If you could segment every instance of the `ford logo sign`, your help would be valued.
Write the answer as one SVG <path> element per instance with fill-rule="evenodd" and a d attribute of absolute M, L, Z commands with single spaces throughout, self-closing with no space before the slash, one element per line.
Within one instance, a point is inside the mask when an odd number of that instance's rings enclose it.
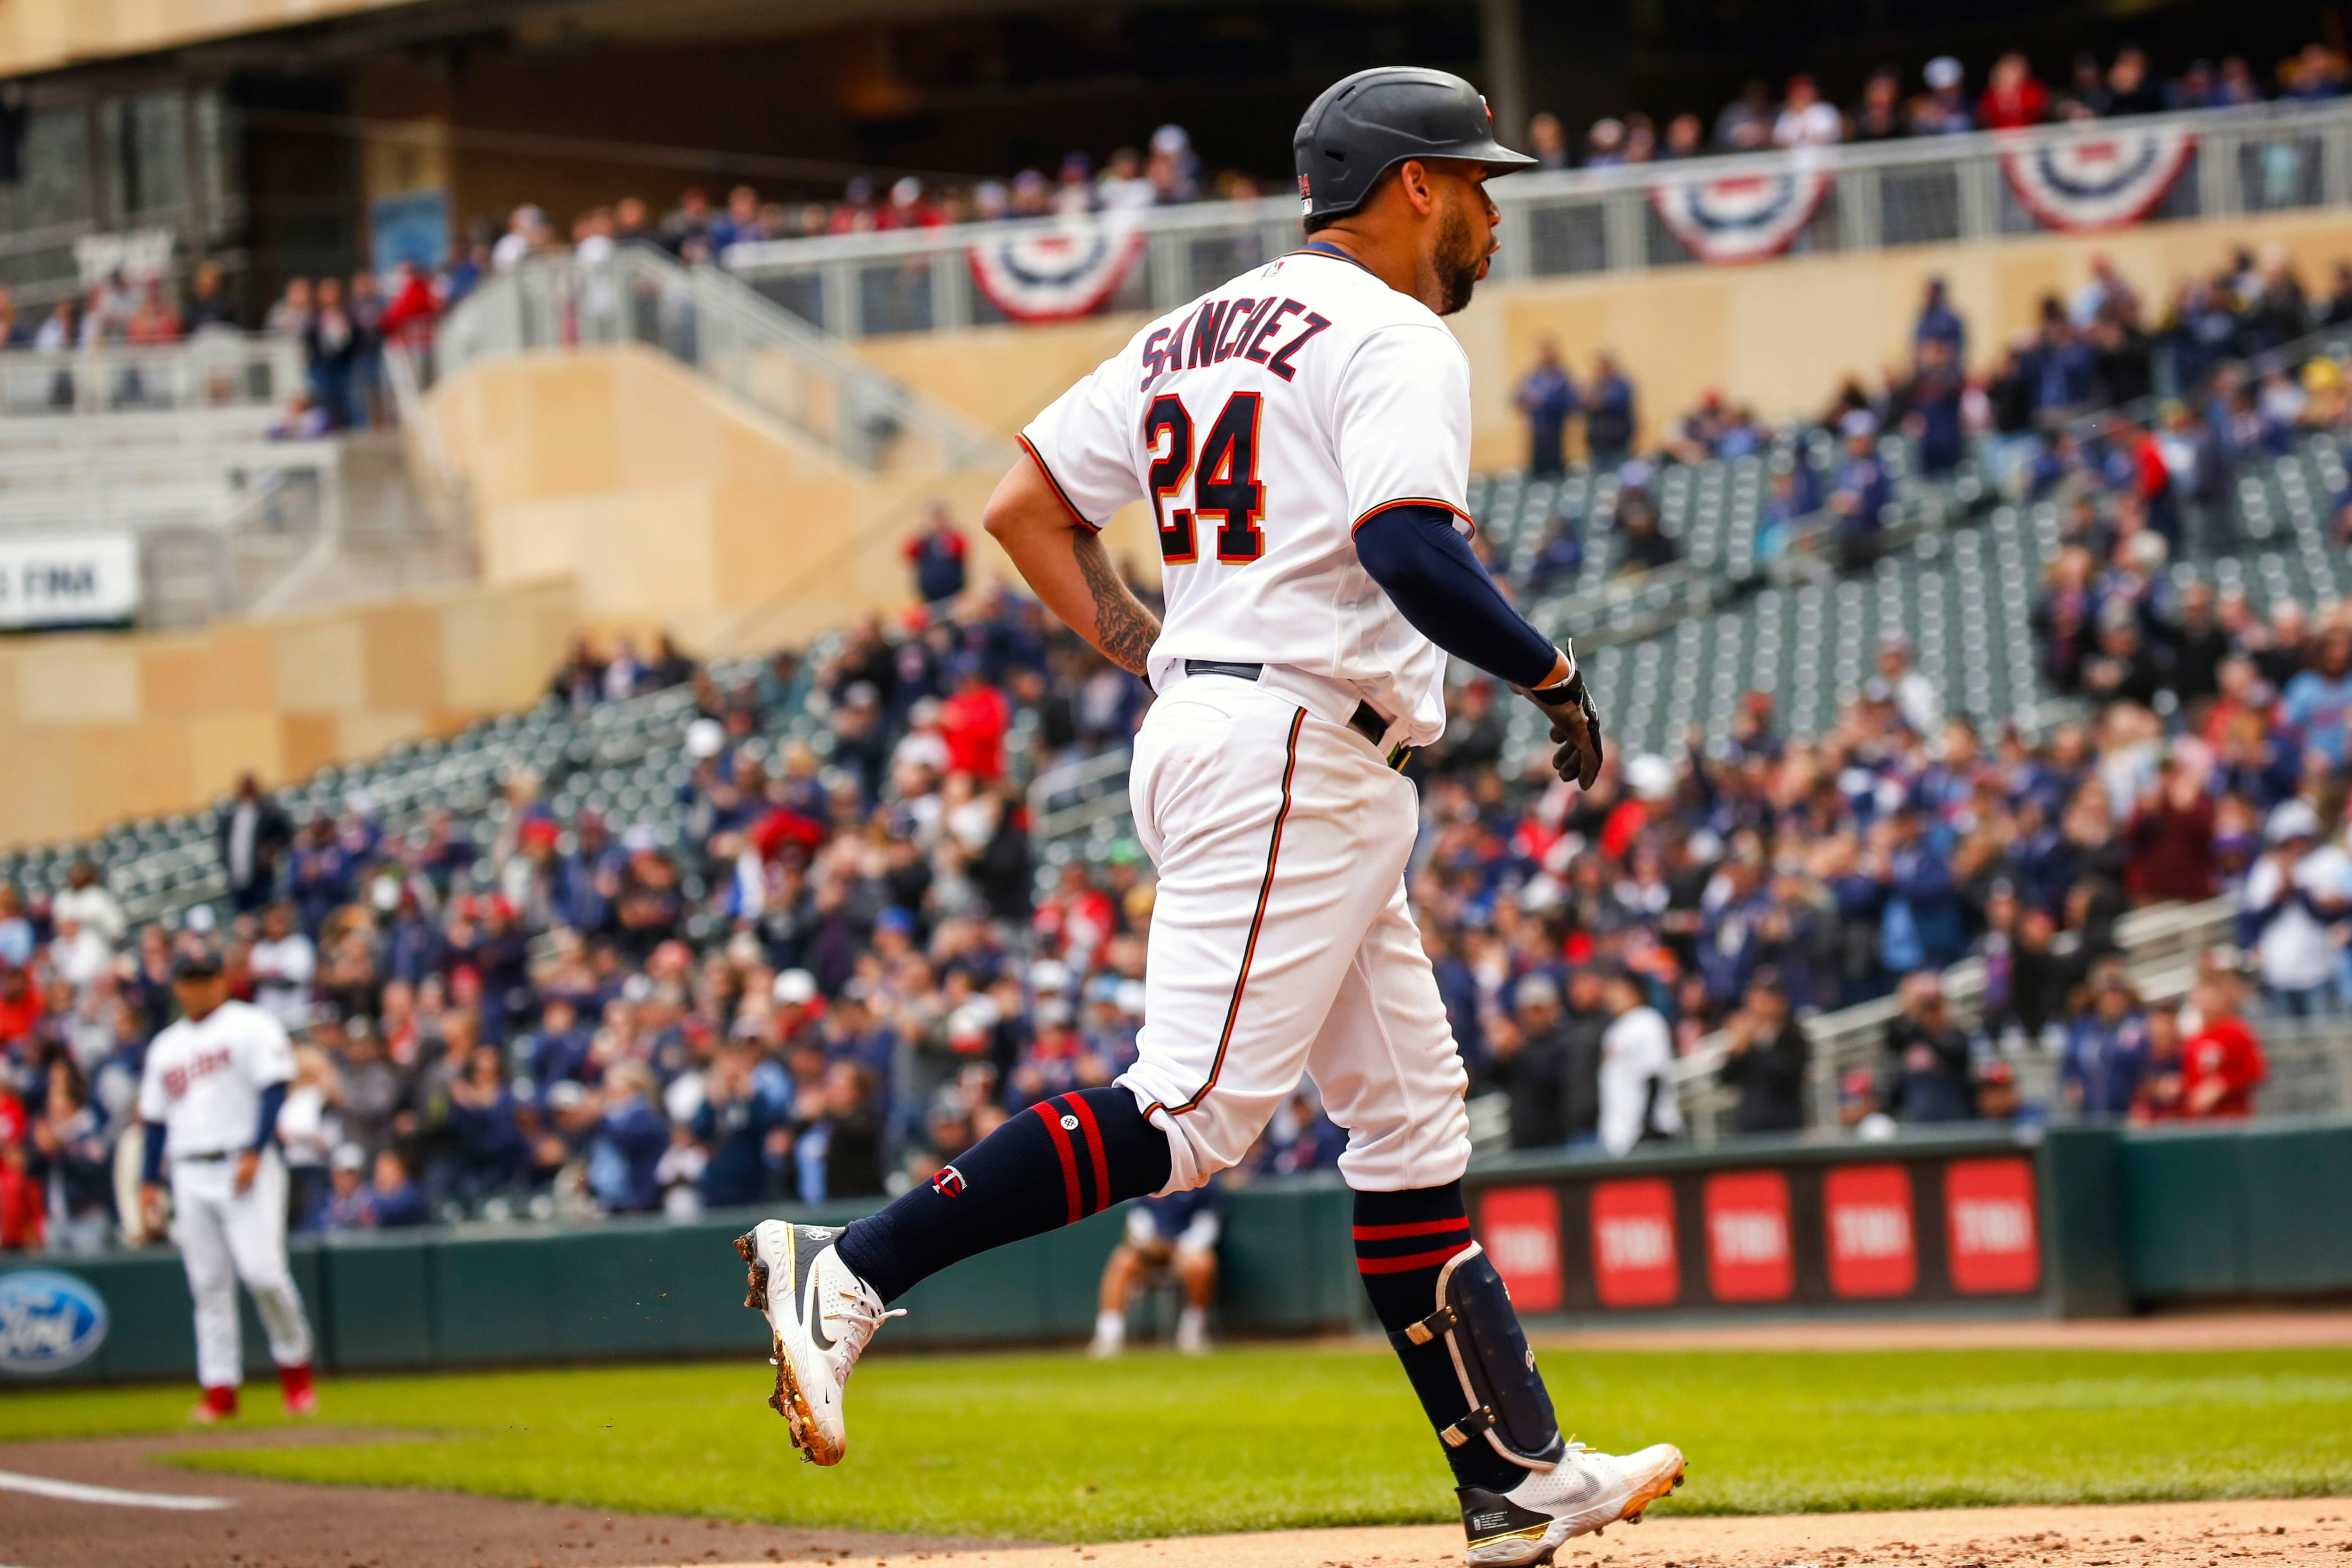
<path fill-rule="evenodd" d="M 88 1282 L 68 1274 L 42 1270 L 29 1270 L 0 1275 L 0 1373 L 21 1375 L 52 1374 L 75 1366 L 91 1355 L 103 1343 L 110 1322 L 104 1298 Z"/>

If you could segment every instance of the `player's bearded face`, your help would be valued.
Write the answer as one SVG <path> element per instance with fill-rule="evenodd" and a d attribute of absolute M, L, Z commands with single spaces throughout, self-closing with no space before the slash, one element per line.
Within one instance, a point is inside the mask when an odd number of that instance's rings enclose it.
<path fill-rule="evenodd" d="M 1440 298 L 1436 312 L 1442 316 L 1459 312 L 1470 302 L 1475 286 L 1484 272 L 1491 241 L 1484 245 L 1475 236 L 1465 197 L 1458 191 L 1449 191 L 1438 228 L 1433 261 Z M 1472 199 L 1483 199 L 1483 193 L 1476 193 Z"/>

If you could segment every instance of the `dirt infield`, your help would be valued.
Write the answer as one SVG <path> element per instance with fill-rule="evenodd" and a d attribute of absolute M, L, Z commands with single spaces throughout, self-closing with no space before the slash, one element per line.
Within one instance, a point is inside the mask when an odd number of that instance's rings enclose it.
<path fill-rule="evenodd" d="M 919 1562 L 950 1568 L 1055 1568 L 1087 1563 L 1105 1568 L 1442 1568 L 1460 1562 L 1459 1531 L 1443 1525 L 1314 1531 L 1064 1547 L 786 1528 L 593 1511 L 445 1493 L 299 1485 L 153 1464 L 155 1457 L 196 1447 L 284 1444 L 291 1435 L 282 1431 L 0 1445 L 0 1470 L 143 1493 L 227 1499 L 233 1507 L 198 1513 L 0 1492 L 0 1563 L 14 1568 L 746 1568 L 781 1562 L 819 1562 L 843 1568 L 900 1568 Z M 2272 1563 L 2352 1568 L 2352 1499 L 2059 1508 L 2018 1508 L 1756 1518 L 1658 1518 L 1570 1545 L 1559 1561 L 1574 1568 L 2210 1568 Z M 383 1432 L 310 1431 L 310 1441 L 383 1440 Z"/>
<path fill-rule="evenodd" d="M 451 1493 L 286 1483 L 149 1463 L 157 1455 L 195 1448 L 346 1440 L 385 1441 L 384 1431 L 279 1430 L 248 1433 L 0 1444 L 0 1470 L 140 1492 L 228 1499 L 235 1506 L 213 1511 L 187 1511 L 47 1498 L 0 1489 L 0 1563 L 11 1568 L 648 1568 L 652 1564 L 843 1561 L 845 1556 L 887 1554 L 896 1561 L 981 1542 L 930 1537 L 899 1537 L 601 1511 Z"/>
<path fill-rule="evenodd" d="M 1753 1518 L 1657 1518 L 1571 1543 L 1557 1559 L 1566 1568 L 1857 1568 L 1864 1563 L 1910 1568 L 2209 1568 L 2241 1563 L 2344 1566 L 2352 1552 L 2352 1499 L 1968 1510 Z M 1091 1563 L 1100 1568 L 1447 1568 L 1461 1562 L 1461 1533 L 1449 1526 L 1280 1532 L 1090 1546 L 861 1554 L 840 1560 L 838 1568 L 904 1568 L 917 1560 L 947 1568 L 1054 1568 Z"/>

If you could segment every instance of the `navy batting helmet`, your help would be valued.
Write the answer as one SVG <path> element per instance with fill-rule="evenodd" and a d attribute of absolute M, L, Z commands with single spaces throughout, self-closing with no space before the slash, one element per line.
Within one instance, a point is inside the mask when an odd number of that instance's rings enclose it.
<path fill-rule="evenodd" d="M 1496 139 L 1492 115 L 1483 97 L 1466 80 L 1442 70 L 1396 66 L 1359 71 L 1328 88 L 1309 106 L 1294 137 L 1294 156 L 1305 216 L 1338 215 L 1356 210 L 1388 168 L 1412 158 L 1467 160 L 1503 172 L 1536 163 L 1536 159 L 1504 147 Z"/>

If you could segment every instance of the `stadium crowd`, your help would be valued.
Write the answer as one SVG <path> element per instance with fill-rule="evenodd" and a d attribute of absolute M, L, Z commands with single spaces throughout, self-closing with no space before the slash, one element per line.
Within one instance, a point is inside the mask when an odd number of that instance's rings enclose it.
<path fill-rule="evenodd" d="M 1131 843 L 1037 876 L 1024 785 L 1041 770 L 1122 743 L 1148 695 L 1001 583 L 973 581 L 958 526 L 941 511 L 905 551 L 919 607 L 724 684 L 668 643 L 581 645 L 552 677 L 547 701 L 577 713 L 664 688 L 693 693 L 668 831 L 556 806 L 532 776 L 508 779 L 501 810 L 388 832 L 369 799 L 298 823 L 250 780 L 217 812 L 226 904 L 133 930 L 93 867 L 38 902 L 0 885 L 0 1245 L 90 1249 L 140 1237 L 126 1120 L 144 1043 L 168 1019 L 173 948 L 219 946 L 236 988 L 297 1035 L 299 1074 L 280 1124 L 301 1226 L 392 1227 L 456 1213 L 581 1215 L 875 1197 L 921 1179 L 1016 1109 L 1074 1086 L 1108 1082 L 1135 1053 L 1153 873 Z M 1748 695 L 1729 734 L 1667 757 L 1615 755 L 1582 795 L 1506 762 L 1507 694 L 1476 678 L 1461 687 L 1446 739 L 1412 762 L 1425 807 L 1412 892 L 1474 1087 L 1523 1148 L 1593 1144 L 1613 1153 L 1681 1131 L 1667 1073 L 1703 1040 L 1723 1040 L 1740 1132 L 1804 1127 L 1809 1048 L 1799 1018 L 1900 990 L 1882 1063 L 1841 1086 L 1844 1125 L 2076 1114 L 2143 1120 L 2246 1113 L 2264 1067 L 2253 1017 L 2334 1014 L 2352 997 L 2352 867 L 2341 830 L 2352 758 L 2352 606 L 2250 605 L 2169 573 L 2178 553 L 2233 539 L 2227 463 L 2315 438 L 2352 444 L 2352 413 L 2333 360 L 2241 363 L 2337 307 L 2303 295 L 2290 269 L 2242 264 L 2210 285 L 2230 327 L 2160 420 L 2064 421 L 2122 387 L 2095 363 L 2084 389 L 2041 371 L 2022 484 L 2058 508 L 2063 539 L 2033 616 L 2047 684 L 2081 711 L 2038 739 L 1949 712 L 1898 640 L 1825 734 L 1785 735 L 1769 696 Z M 2241 904 L 2244 957 L 2216 956 L 2184 1004 L 2137 997 L 2115 949 L 2116 918 L 2135 904 L 2231 894 Z M 1340 1141 L 1307 1085 L 1268 1130 L 1240 1179 L 1328 1166 Z M 2037 351 L 2133 312 L 2117 279 L 2046 313 Z M 1934 977 L 1970 954 L 1988 968 L 1983 1024 L 1961 1029 Z M 1916 332 L 1922 364 L 1967 329 L 1932 291 Z M 1684 423 L 1638 462 L 1719 454 Z M 2054 1062 L 2055 1101 L 2026 1103 L 2017 1067 Z M 1839 411 L 1926 435 L 1916 416 L 1864 400 Z M 2005 430 L 1969 421 L 1961 435 L 1989 465 Z M 815 721 L 811 740 L 778 739 L 792 714 Z M 2350 495 L 2336 499 L 2338 542 L 2352 536 Z"/>
<path fill-rule="evenodd" d="M 1792 74 L 1777 99 L 1765 78 L 1754 78 L 1708 121 L 1691 110 L 1668 116 L 1663 133 L 1652 117 L 1641 111 L 1599 119 L 1588 128 L 1580 157 L 1557 114 L 1538 113 L 1528 125 L 1528 148 L 1547 168 L 1597 167 L 1660 162 L 1714 154 L 1932 136 L 2278 101 L 2318 101 L 2345 95 L 2350 75 L 2343 54 L 2315 41 L 2273 67 L 2268 83 L 2242 56 L 2189 61 L 2176 77 L 2164 78 L 2143 47 L 2126 44 L 2105 61 L 2088 52 L 2074 56 L 2062 82 L 2044 82 L 2027 54 L 2011 49 L 1995 58 L 1979 91 L 1960 59 L 1945 54 L 1926 61 L 1916 85 L 1893 63 L 1874 67 L 1849 107 L 1830 102 L 1811 73 Z"/>

